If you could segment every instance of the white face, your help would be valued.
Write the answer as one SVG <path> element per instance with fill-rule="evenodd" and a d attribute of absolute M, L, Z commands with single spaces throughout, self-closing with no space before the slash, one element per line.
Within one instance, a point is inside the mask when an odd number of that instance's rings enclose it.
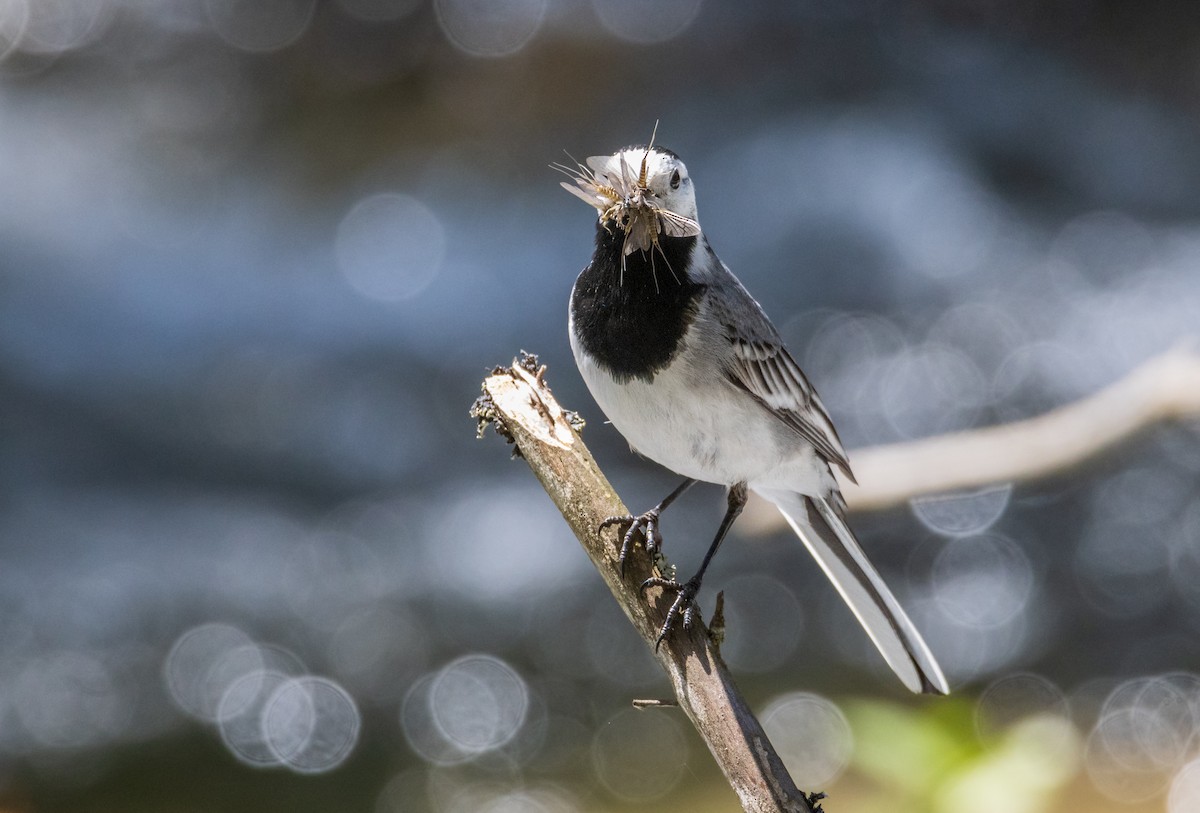
<path fill-rule="evenodd" d="M 679 158 L 653 147 L 648 154 L 645 147 L 627 149 L 607 157 L 588 158 L 588 163 L 597 173 L 607 175 L 610 185 L 617 189 L 630 189 L 638 184 L 644 159 L 646 170 L 646 183 L 652 203 L 657 207 L 694 221 L 698 219 L 694 190 L 685 165 Z"/>

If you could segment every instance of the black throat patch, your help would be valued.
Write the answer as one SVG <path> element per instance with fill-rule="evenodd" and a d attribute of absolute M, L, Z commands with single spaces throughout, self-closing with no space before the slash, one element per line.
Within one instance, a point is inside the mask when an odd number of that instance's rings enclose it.
<path fill-rule="evenodd" d="M 660 250 L 636 251 L 622 260 L 624 236 L 620 229 L 611 233 L 598 225 L 595 252 L 591 262 L 578 277 L 572 294 L 571 309 L 574 328 L 583 349 L 620 382 L 638 378 L 649 381 L 671 361 L 681 348 L 684 337 L 697 312 L 698 300 L 706 286 L 693 282 L 685 273 L 698 237 L 659 237 Z"/>

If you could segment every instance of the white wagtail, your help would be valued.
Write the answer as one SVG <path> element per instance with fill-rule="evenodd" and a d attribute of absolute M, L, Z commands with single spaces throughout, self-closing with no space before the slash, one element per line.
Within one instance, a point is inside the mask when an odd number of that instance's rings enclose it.
<path fill-rule="evenodd" d="M 676 595 L 659 634 L 660 644 L 681 619 L 686 627 L 695 618 L 695 597 L 711 559 L 746 502 L 748 488 L 775 504 L 839 592 L 893 670 L 913 692 L 948 693 L 946 680 L 925 642 L 867 558 L 844 519 L 844 506 L 832 465 L 853 480 L 847 456 L 823 404 L 763 310 L 711 248 L 698 223 L 694 189 L 683 162 L 674 152 L 653 145 L 633 147 L 565 169 L 572 181 L 562 186 L 599 211 L 594 255 L 574 284 L 569 309 L 570 341 L 579 370 L 599 406 L 636 451 L 688 479 L 644 515 L 614 518 L 605 524 L 629 524 L 622 539 L 621 566 L 638 535 L 652 553 L 662 544 L 658 515 L 697 480 L 728 486 L 728 509 L 696 575 L 684 582 L 659 578 L 648 579 L 641 587 L 660 586 Z"/>

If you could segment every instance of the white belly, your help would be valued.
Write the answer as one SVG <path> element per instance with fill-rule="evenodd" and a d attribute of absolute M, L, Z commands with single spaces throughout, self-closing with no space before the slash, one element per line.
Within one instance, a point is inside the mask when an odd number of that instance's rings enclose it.
<path fill-rule="evenodd" d="M 764 408 L 726 379 L 698 374 L 686 350 L 650 383 L 638 379 L 620 383 L 581 352 L 572 335 L 572 348 L 583 379 L 606 416 L 637 452 L 681 475 L 707 482 L 729 485 L 740 482 L 782 485 L 802 493 L 824 493 L 828 487 L 827 465 L 819 464 L 810 446 L 772 417 Z"/>

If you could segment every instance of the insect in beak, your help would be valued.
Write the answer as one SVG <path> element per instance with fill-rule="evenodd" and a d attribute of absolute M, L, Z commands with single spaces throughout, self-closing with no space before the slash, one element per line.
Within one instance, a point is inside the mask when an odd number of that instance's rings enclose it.
<path fill-rule="evenodd" d="M 653 147 L 659 122 L 656 120 L 650 140 L 642 159 L 638 184 L 639 190 L 644 192 L 648 192 L 647 170 L 648 158 Z"/>
<path fill-rule="evenodd" d="M 551 167 L 565 174 L 572 182 L 561 182 L 563 188 L 597 210 L 600 224 L 610 233 L 614 228 L 624 232 L 623 257 L 639 250 L 645 252 L 656 248 L 661 255 L 660 236 L 680 237 L 700 235 L 699 223 L 663 207 L 649 185 L 649 158 L 653 150 L 658 124 L 656 120 L 649 144 L 646 148 L 636 176 L 629 165 L 625 150 L 618 154 L 616 167 L 612 167 L 612 157 L 600 156 L 588 158 L 585 165 L 572 158 L 575 168 L 554 163 Z"/>

